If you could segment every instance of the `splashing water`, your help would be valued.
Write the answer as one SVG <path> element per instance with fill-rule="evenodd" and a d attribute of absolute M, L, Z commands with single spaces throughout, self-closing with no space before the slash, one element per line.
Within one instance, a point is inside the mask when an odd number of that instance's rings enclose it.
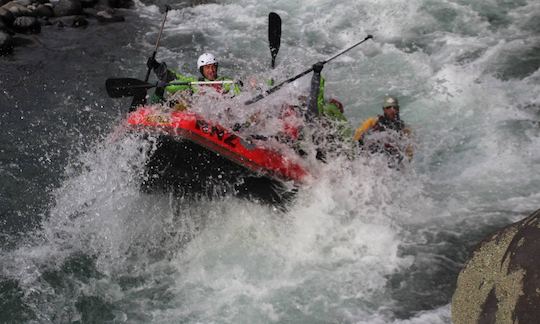
<path fill-rule="evenodd" d="M 450 323 L 449 304 L 458 271 L 471 246 L 492 230 L 521 218 L 539 206 L 540 133 L 538 4 L 530 0 L 507 3 L 489 1 L 478 4 L 471 1 L 347 1 L 338 3 L 320 0 L 298 3 L 283 1 L 267 2 L 240 0 L 207 4 L 170 11 L 157 59 L 196 76 L 195 59 L 202 51 L 211 51 L 219 58 L 221 74 L 244 80 L 255 77 L 260 85 L 268 79 L 283 80 L 334 54 L 372 33 L 375 38 L 327 65 L 322 72 L 327 81 L 326 96 L 339 98 L 353 127 L 363 119 L 378 114 L 385 93 L 399 97 L 402 117 L 414 130 L 416 150 L 414 159 L 401 170 L 389 169 L 383 157 L 360 157 L 352 161 L 339 156 L 326 164 L 318 163 L 313 181 L 302 188 L 286 213 L 233 197 L 197 201 L 166 194 L 142 194 L 137 188 L 150 143 L 130 134 L 97 142 L 68 165 L 61 185 L 53 191 L 52 201 L 38 230 L 2 252 L 2 290 L 16 296 L 17 317 L 37 322 L 218 322 L 233 323 L 286 322 L 311 323 Z M 262 101 L 237 112 L 232 123 L 260 112 L 273 117 L 271 109 L 307 90 L 308 76 Z M 280 14 L 283 22 L 282 43 L 275 70 L 269 72 L 270 58 L 266 36 L 266 17 L 271 10 Z M 151 26 L 142 46 L 151 47 L 157 34 L 161 15 L 156 6 L 137 3 L 137 12 Z M 220 109 L 201 105 L 200 112 L 215 117 Z M 257 93 L 249 89 L 234 101 L 242 102 Z"/>

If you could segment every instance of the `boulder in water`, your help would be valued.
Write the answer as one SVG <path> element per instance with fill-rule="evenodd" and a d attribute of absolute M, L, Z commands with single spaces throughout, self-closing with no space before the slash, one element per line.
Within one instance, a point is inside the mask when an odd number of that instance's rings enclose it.
<path fill-rule="evenodd" d="M 89 8 L 94 6 L 97 2 L 97 0 L 80 0 L 81 2 L 82 8 Z"/>
<path fill-rule="evenodd" d="M 98 21 L 106 23 L 118 22 L 122 22 L 126 19 L 123 16 L 114 14 L 115 13 L 111 13 L 108 11 L 105 10 L 97 12 L 96 17 Z"/>
<path fill-rule="evenodd" d="M 32 17 L 25 16 L 21 17 L 17 17 L 13 23 L 13 28 L 16 32 L 23 33 L 28 33 L 35 34 L 40 32 L 41 30 L 41 25 L 37 19 L 38 18 Z"/>
<path fill-rule="evenodd" d="M 129 8 L 133 6 L 133 0 L 107 0 L 108 4 L 111 8 Z"/>
<path fill-rule="evenodd" d="M 80 1 L 78 0 L 59 0 L 54 6 L 53 10 L 56 17 L 78 15 L 82 13 L 82 6 Z"/>
<path fill-rule="evenodd" d="M 53 11 L 52 6 L 43 4 L 41 4 L 37 6 L 35 13 L 37 17 L 52 17 L 54 16 L 54 12 Z"/>
<path fill-rule="evenodd" d="M 84 16 L 74 16 L 71 23 L 71 27 L 83 27 L 88 25 L 88 22 Z"/>
<path fill-rule="evenodd" d="M 482 241 L 474 251 L 472 257 L 467 261 L 458 278 L 457 287 L 452 300 L 452 321 L 456 324 L 483 323 L 538 323 L 540 316 L 540 209 L 530 216 L 499 231 Z"/>
<path fill-rule="evenodd" d="M 13 0 L 13 2 L 14 2 L 21 5 L 26 7 L 32 4 L 33 1 L 31 0 Z"/>
<path fill-rule="evenodd" d="M 83 27 L 88 25 L 88 22 L 84 16 L 76 15 L 72 16 L 67 16 L 54 19 L 52 20 L 60 27 Z"/>
<path fill-rule="evenodd" d="M 1 20 L 7 25 L 11 25 L 15 19 L 16 18 L 12 12 L 5 8 L 1 7 L 0 10 L 0 20 Z"/>
<path fill-rule="evenodd" d="M 0 55 L 5 55 L 9 54 L 13 52 L 13 45 L 14 45 L 12 37 L 8 34 L 6 32 L 0 31 Z"/>
<path fill-rule="evenodd" d="M 10 2 L 1 7 L 8 10 L 13 14 L 14 17 L 28 16 L 32 16 L 33 12 L 25 6 L 19 4 L 14 2 Z"/>

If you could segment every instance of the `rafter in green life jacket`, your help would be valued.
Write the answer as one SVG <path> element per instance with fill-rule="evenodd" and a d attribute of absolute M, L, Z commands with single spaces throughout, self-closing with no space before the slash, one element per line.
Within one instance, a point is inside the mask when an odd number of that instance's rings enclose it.
<path fill-rule="evenodd" d="M 343 112 L 343 105 L 336 100 L 326 101 L 324 96 L 325 88 L 325 80 L 320 73 L 324 64 L 322 63 L 316 63 L 313 67 L 313 74 L 311 82 L 310 95 L 308 99 L 307 118 L 308 121 L 318 117 L 323 117 L 335 122 L 343 139 L 352 137 L 352 129 L 349 124 L 348 121 Z"/>
<path fill-rule="evenodd" d="M 196 77 L 184 75 L 172 70 L 168 70 L 166 63 L 158 63 L 157 61 L 149 62 L 148 61 L 149 67 L 152 67 L 158 79 L 166 83 L 175 82 L 217 81 L 232 81 L 232 79 L 225 77 L 217 77 L 217 61 L 213 55 L 209 53 L 204 53 L 198 58 L 197 65 L 200 72 L 203 77 L 198 80 Z M 157 88 L 151 99 L 151 102 L 160 102 L 164 100 L 165 91 L 170 95 L 180 91 L 189 91 L 191 94 L 196 93 L 202 93 L 205 87 L 211 87 L 219 93 L 234 96 L 239 94 L 241 90 L 238 84 L 235 83 L 231 84 L 197 85 L 170 85 L 163 88 Z M 205 75 L 204 68 L 209 66 L 214 66 L 214 76 L 209 76 L 213 79 L 208 79 Z"/>

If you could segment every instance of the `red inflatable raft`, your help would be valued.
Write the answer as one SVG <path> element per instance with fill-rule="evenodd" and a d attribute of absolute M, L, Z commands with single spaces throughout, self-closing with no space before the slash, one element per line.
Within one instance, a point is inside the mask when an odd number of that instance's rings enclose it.
<path fill-rule="evenodd" d="M 280 202 L 285 183 L 300 184 L 308 177 L 308 172 L 299 157 L 290 150 L 286 153 L 293 156 L 286 156 L 274 148 L 264 147 L 265 141 L 251 141 L 243 138 L 233 131 L 207 120 L 193 112 L 183 111 L 163 110 L 157 107 L 144 106 L 129 114 L 127 122 L 132 129 L 153 135 L 159 135 L 158 147 L 147 164 L 148 173 L 144 184 L 146 188 L 170 188 L 179 189 L 183 192 L 200 192 L 208 194 L 216 193 L 216 185 L 220 186 L 219 192 L 224 187 L 233 193 L 262 199 L 272 202 Z"/>

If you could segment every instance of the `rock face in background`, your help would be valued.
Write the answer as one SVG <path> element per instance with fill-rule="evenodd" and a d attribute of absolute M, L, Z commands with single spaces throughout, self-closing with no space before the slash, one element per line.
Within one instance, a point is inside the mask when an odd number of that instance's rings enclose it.
<path fill-rule="evenodd" d="M 96 19 L 98 23 L 109 23 L 122 22 L 125 20 L 124 16 L 116 14 L 115 8 L 127 8 L 133 5 L 133 0 L 21 0 L 0 0 L 0 56 L 12 54 L 15 46 L 31 43 L 24 36 L 24 34 L 40 34 L 42 26 L 55 25 L 58 27 L 83 27 L 89 24 L 88 18 Z"/>
<path fill-rule="evenodd" d="M 16 18 L 12 25 L 12 29 L 17 32 L 20 33 L 25 33 L 36 34 L 40 32 L 41 30 L 41 26 L 36 17 L 22 16 Z"/>
<path fill-rule="evenodd" d="M 0 31 L 0 55 L 4 55 L 12 53 L 13 49 L 13 42 L 12 37 L 8 34 L 2 31 Z"/>
<path fill-rule="evenodd" d="M 54 15 L 58 17 L 65 16 L 77 15 L 81 13 L 82 13 L 82 5 L 80 1 L 76 0 L 59 0 L 53 8 Z"/>
<path fill-rule="evenodd" d="M 482 241 L 475 250 L 458 276 L 457 287 L 452 300 L 452 320 L 454 324 L 489 323 L 512 323 L 527 324 L 540 323 L 540 209 L 528 217 L 501 230 Z"/>
<path fill-rule="evenodd" d="M 0 21 L 1 21 L 7 25 L 8 25 L 12 24 L 16 17 L 15 16 L 11 11 L 5 8 L 1 7 L 0 8 Z"/>

